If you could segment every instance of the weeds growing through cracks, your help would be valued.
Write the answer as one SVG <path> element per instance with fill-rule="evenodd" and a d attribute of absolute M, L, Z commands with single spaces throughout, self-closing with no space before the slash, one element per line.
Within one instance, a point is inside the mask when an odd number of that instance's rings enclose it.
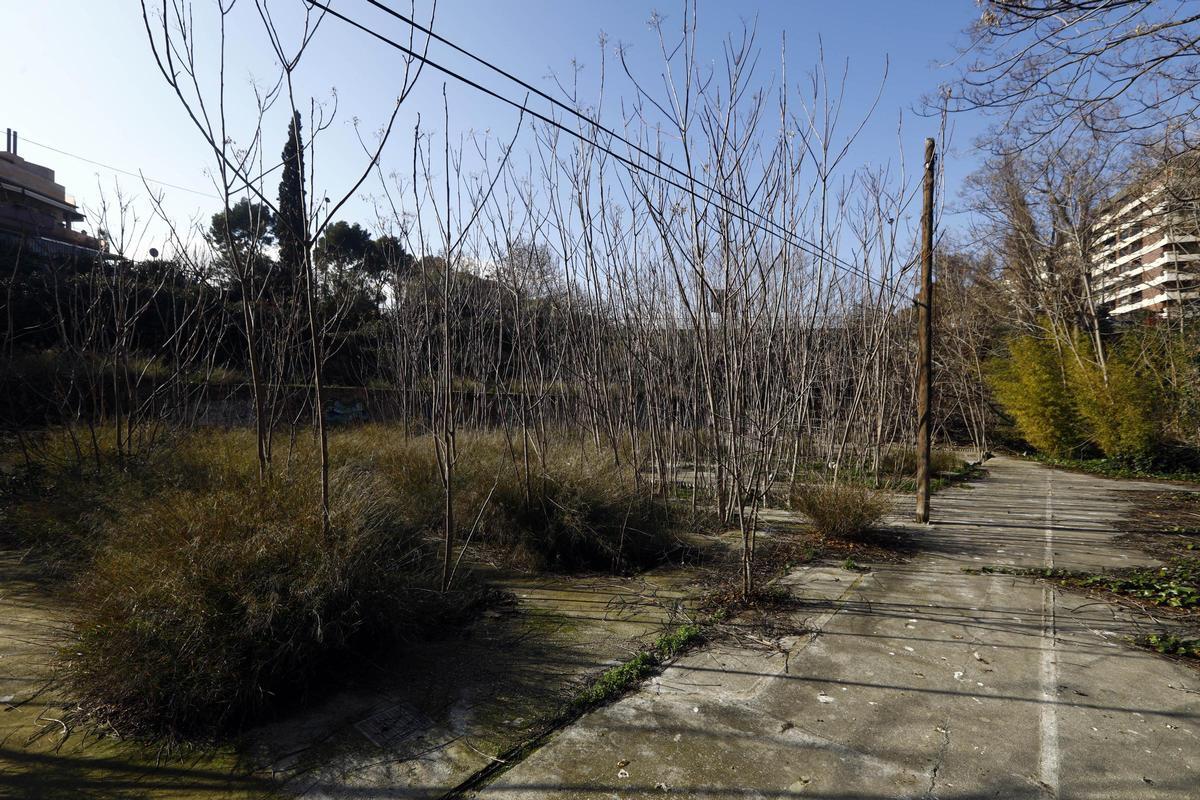
<path fill-rule="evenodd" d="M 1196 659 L 1200 659 L 1200 639 L 1191 639 L 1168 633 L 1155 633 L 1135 638 L 1134 643 L 1139 646 L 1165 655 Z"/>
<path fill-rule="evenodd" d="M 703 641 L 702 627 L 695 624 L 685 624 L 659 637 L 651 647 L 638 653 L 631 659 L 602 673 L 591 685 L 572 700 L 569 707 L 571 711 L 579 713 L 615 700 L 638 685 L 645 679 L 658 672 L 666 663 Z"/>
<path fill-rule="evenodd" d="M 1105 573 L 1090 573 L 1053 568 L 1027 568 L 987 567 L 967 571 L 982 574 L 1008 574 L 1048 579 L 1064 587 L 1087 591 L 1094 590 L 1129 598 L 1150 605 L 1185 610 L 1200 607 L 1200 558 L 1176 558 L 1160 568 L 1135 568 Z"/>

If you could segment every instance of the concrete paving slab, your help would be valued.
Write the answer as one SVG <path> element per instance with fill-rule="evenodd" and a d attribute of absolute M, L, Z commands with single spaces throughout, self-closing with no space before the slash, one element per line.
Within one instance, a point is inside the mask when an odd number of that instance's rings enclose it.
<path fill-rule="evenodd" d="M 253 732 L 255 762 L 284 785 L 284 794 L 309 800 L 370 800 L 374 798 L 441 798 L 506 752 L 540 733 L 551 715 L 598 673 L 643 648 L 673 622 L 677 610 L 696 596 L 693 573 L 669 566 L 634 577 L 604 576 L 500 575 L 494 580 L 518 600 L 511 613 L 488 612 L 461 636 L 412 644 L 378 664 L 374 678 L 363 685 L 333 693 L 323 702 Z"/>
<path fill-rule="evenodd" d="M 1146 622 L 1124 611 L 1017 576 L 964 573 L 963 568 L 997 565 L 1096 569 L 1151 561 L 1114 544 L 1114 523 L 1130 510 L 1118 491 L 1139 485 L 1055 471 L 1032 463 L 1000 458 L 988 462 L 988 480 L 937 494 L 932 526 L 912 526 L 924 552 L 907 564 L 881 566 L 865 576 L 825 567 L 797 572 L 784 581 L 812 607 L 798 619 L 814 632 L 793 641 L 785 656 L 727 645 L 687 656 L 631 697 L 584 717 L 479 794 L 487 799 L 671 797 L 705 798 L 1183 798 L 1200 796 L 1200 676 L 1190 668 L 1122 644 Z"/>

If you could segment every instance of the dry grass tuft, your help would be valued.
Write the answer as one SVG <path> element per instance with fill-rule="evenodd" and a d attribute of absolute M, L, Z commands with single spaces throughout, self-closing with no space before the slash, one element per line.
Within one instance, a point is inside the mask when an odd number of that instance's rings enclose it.
<path fill-rule="evenodd" d="M 890 509 L 890 501 L 886 493 L 862 485 L 846 484 L 819 483 L 798 485 L 792 495 L 792 507 L 809 518 L 813 528 L 819 535 L 841 540 L 861 540 L 877 528 Z"/>
<path fill-rule="evenodd" d="M 658 561 L 677 546 L 672 530 L 678 523 L 675 512 L 665 500 L 650 496 L 646 488 L 637 486 L 632 468 L 615 465 L 607 453 L 568 451 L 549 458 L 544 466 L 532 464 L 528 474 L 519 466 L 507 471 L 494 499 L 496 512 L 489 522 L 495 537 L 534 568 L 563 570 L 596 569 L 620 570 L 630 567 L 644 567 Z"/>
<path fill-rule="evenodd" d="M 652 497 L 645 486 L 638 486 L 632 465 L 616 465 L 608 453 L 580 447 L 577 441 L 555 441 L 543 451 L 530 452 L 528 471 L 518 443 L 512 443 L 500 432 L 475 432 L 459 436 L 454 501 L 458 535 L 497 549 L 516 565 L 539 570 L 619 570 L 653 564 L 678 546 L 673 531 L 680 524 L 679 513 L 664 499 Z M 427 436 L 407 440 L 386 436 L 386 429 L 372 426 L 347 434 L 335 444 L 353 462 L 371 471 L 403 497 L 406 524 L 434 533 L 442 525 L 443 490 L 432 442 Z"/>
<path fill-rule="evenodd" d="M 333 525 L 329 539 L 322 534 L 319 504 L 309 482 L 278 479 L 269 484 L 174 490 L 109 524 L 106 540 L 78 581 L 81 615 L 67 668 L 86 708 L 121 733 L 148 731 L 173 737 L 206 734 L 252 721 L 305 690 L 360 641 L 393 641 L 421 625 L 429 606 L 420 540 L 397 524 L 397 500 L 379 480 L 344 469 L 333 476 Z"/>
<path fill-rule="evenodd" d="M 917 468 L 917 457 L 915 447 L 892 447 L 883 455 L 880 466 L 880 472 L 885 476 L 897 481 L 910 480 L 916 478 Z M 966 462 L 954 452 L 942 449 L 932 449 L 930 461 L 930 474 L 935 476 L 959 472 L 966 466 Z"/>
<path fill-rule="evenodd" d="M 121 734 L 148 734 L 176 739 L 202 737 L 248 725 L 303 694 L 357 653 L 388 646 L 437 623 L 479 598 L 477 589 L 444 595 L 436 590 L 444 491 L 431 438 L 405 438 L 394 429 L 374 426 L 339 431 L 333 436 L 332 532 L 323 535 L 312 438 L 277 438 L 272 478 L 260 485 L 252 432 L 212 431 L 171 437 L 132 460 L 105 453 L 94 463 L 77 459 L 69 437 L 46 436 L 37 465 L 21 472 L 30 479 L 0 497 L 0 524 L 58 561 L 77 592 L 76 640 L 64 655 L 82 709 Z M 459 547 L 467 537 L 520 567 L 557 570 L 620 570 L 653 564 L 674 548 L 675 513 L 668 501 L 651 497 L 630 465 L 615 466 L 610 455 L 564 442 L 531 455 L 528 470 L 502 433 L 472 433 L 460 437 L 455 499 Z"/>

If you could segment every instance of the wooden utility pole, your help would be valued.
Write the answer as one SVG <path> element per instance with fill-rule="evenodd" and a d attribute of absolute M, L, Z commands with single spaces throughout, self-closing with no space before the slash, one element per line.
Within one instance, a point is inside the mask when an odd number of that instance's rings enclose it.
<path fill-rule="evenodd" d="M 927 523 L 929 519 L 931 432 L 932 317 L 933 219 L 935 162 L 935 139 L 927 138 L 925 142 L 925 167 L 921 232 L 921 282 L 918 303 L 918 399 L 916 518 L 916 522 Z"/>

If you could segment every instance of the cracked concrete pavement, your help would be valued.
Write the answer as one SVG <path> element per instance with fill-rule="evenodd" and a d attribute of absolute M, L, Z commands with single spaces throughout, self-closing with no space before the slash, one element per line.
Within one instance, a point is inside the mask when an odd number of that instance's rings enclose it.
<path fill-rule="evenodd" d="M 935 495 L 932 526 L 911 526 L 923 542 L 920 554 L 907 564 L 883 565 L 864 575 L 827 567 L 798 571 L 783 580 L 806 604 L 802 618 L 813 633 L 785 641 L 786 655 L 722 644 L 685 657 L 639 691 L 576 722 L 479 794 L 491 800 L 533 800 L 537 798 L 631 798 L 673 796 L 703 798 L 1179 798 L 1200 797 L 1200 674 L 1180 664 L 1127 646 L 1122 641 L 1148 620 L 1020 576 L 964 573 L 963 568 L 997 565 L 1093 569 L 1151 561 L 1114 543 L 1113 523 L 1130 511 L 1118 489 L 1160 488 L 1061 472 L 1003 457 L 988 462 L 989 479 Z"/>

